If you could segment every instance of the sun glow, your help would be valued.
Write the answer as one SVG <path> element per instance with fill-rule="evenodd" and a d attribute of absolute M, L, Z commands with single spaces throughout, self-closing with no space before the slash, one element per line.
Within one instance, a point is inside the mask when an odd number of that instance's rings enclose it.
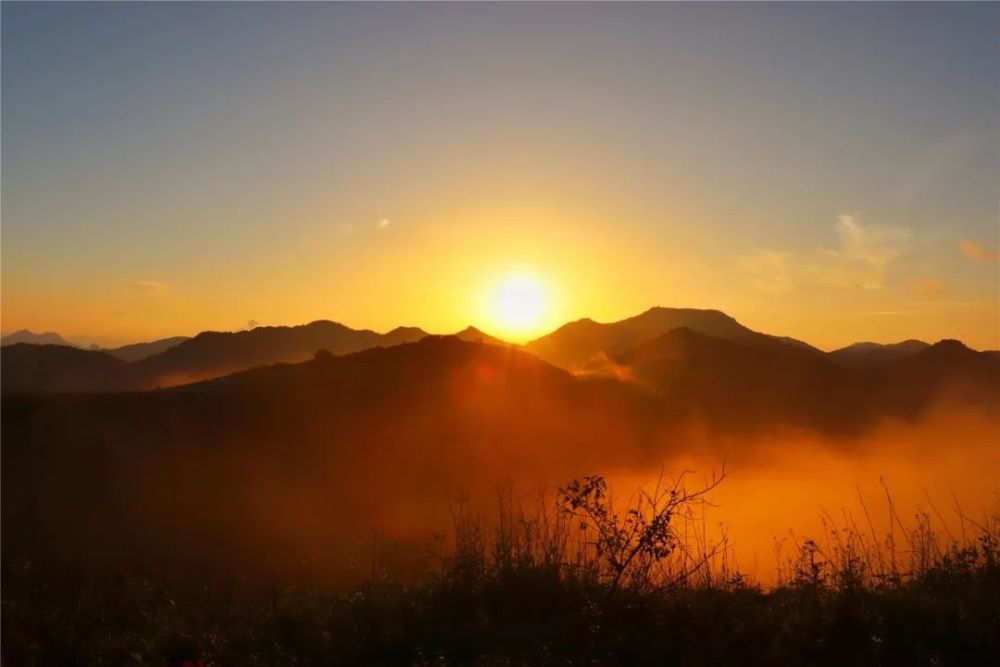
<path fill-rule="evenodd" d="M 503 277 L 496 285 L 491 295 L 490 304 L 493 318 L 497 326 L 503 329 L 505 333 L 518 336 L 537 332 L 546 313 L 548 305 L 547 293 L 542 283 L 533 274 L 518 272 Z"/>

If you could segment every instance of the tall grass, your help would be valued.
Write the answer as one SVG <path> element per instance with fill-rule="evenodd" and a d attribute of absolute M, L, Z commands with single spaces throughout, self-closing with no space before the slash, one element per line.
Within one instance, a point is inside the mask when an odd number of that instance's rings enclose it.
<path fill-rule="evenodd" d="M 25 563 L 4 560 L 3 659 L 4 665 L 103 664 L 305 665 L 548 665 L 743 664 L 794 665 L 993 665 L 1000 656 L 1000 505 L 980 520 L 956 508 L 959 530 L 953 532 L 933 502 L 904 521 L 888 491 L 885 500 L 891 523 L 879 532 L 863 499 L 860 513 L 825 514 L 820 535 L 787 538 L 776 556 L 777 584 L 766 589 L 738 571 L 726 533 L 710 538 L 711 492 L 725 478 L 722 473 L 692 486 L 689 477 L 665 478 L 622 499 L 598 476 L 572 481 L 557 490 L 520 498 L 509 484 L 498 491 L 495 509 L 487 517 L 466 500 L 452 507 L 452 529 L 407 564 L 384 537 L 374 542 L 369 581 L 342 592 L 290 586 L 264 595 L 205 587 L 184 591 L 133 578 L 63 580 L 51 573 L 25 573 Z"/>

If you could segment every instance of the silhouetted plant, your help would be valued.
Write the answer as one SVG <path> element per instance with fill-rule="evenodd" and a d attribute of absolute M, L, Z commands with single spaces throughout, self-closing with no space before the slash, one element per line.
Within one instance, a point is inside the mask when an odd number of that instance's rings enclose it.
<path fill-rule="evenodd" d="M 705 496 L 723 481 L 724 471 L 696 491 L 688 491 L 683 484 L 685 474 L 665 485 L 662 473 L 651 493 L 640 488 L 626 504 L 623 515 L 618 513 L 604 477 L 596 475 L 574 480 L 559 490 L 558 506 L 560 512 L 579 520 L 580 530 L 593 531 L 594 537 L 588 544 L 593 548 L 600 574 L 609 582 L 612 591 L 618 590 L 625 583 L 635 590 L 647 590 L 664 581 L 656 581 L 654 569 L 681 546 L 681 541 L 673 526 L 676 519 L 692 519 L 691 507 L 705 502 Z"/>

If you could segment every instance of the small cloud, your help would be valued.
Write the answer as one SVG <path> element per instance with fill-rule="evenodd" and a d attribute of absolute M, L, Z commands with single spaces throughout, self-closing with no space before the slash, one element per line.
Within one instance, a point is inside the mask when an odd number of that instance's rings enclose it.
<path fill-rule="evenodd" d="M 377 226 L 379 230 L 383 230 L 389 227 L 393 223 L 389 218 L 383 217 L 378 221 Z"/>
<path fill-rule="evenodd" d="M 958 245 L 959 250 L 969 258 L 974 261 L 986 263 L 994 263 L 1000 260 L 1000 252 L 991 251 L 985 248 L 981 245 L 970 240 L 964 240 Z"/>
<path fill-rule="evenodd" d="M 133 290 L 146 294 L 158 294 L 163 293 L 169 290 L 169 285 L 163 282 L 147 280 L 128 280 L 124 283 Z"/>

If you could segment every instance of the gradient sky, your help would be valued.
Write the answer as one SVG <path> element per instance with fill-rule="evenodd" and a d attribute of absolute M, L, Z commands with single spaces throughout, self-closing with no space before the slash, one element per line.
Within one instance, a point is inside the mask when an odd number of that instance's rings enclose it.
<path fill-rule="evenodd" d="M 497 279 L 516 271 L 534 273 L 549 292 L 542 330 L 579 317 L 615 320 L 657 305 L 720 308 L 757 330 L 799 337 L 827 349 L 859 340 L 957 337 L 978 348 L 1000 348 L 1000 74 L 1000 4 L 977 4 L 209 4 L 20 4 L 2 3 L 2 328 L 58 331 L 71 338 L 108 344 L 260 324 L 293 324 L 324 318 L 381 330 L 409 324 L 444 333 L 471 324 L 503 334 L 484 302 Z"/>

